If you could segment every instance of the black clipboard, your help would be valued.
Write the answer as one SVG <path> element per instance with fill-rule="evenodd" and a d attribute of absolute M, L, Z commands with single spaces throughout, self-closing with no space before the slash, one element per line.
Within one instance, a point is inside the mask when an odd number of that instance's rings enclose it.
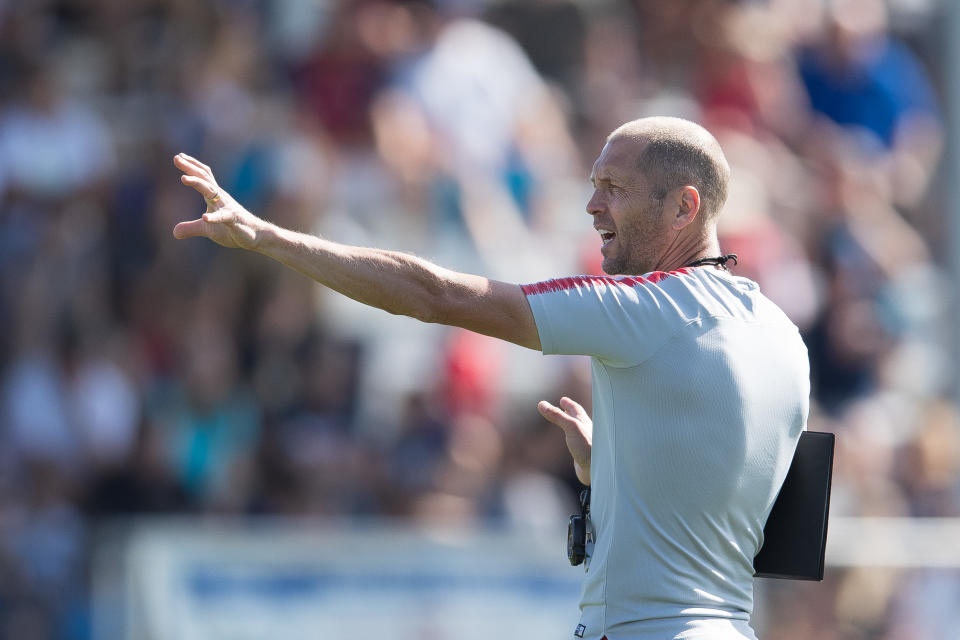
<path fill-rule="evenodd" d="M 789 470 L 764 528 L 764 544 L 754 559 L 755 577 L 778 578 L 819 581 L 823 579 L 835 436 L 831 433 L 804 431 L 801 435 Z"/>

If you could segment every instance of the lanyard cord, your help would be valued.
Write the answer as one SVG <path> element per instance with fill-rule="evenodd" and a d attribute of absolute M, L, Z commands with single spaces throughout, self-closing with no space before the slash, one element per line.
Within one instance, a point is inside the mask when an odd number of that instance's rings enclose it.
<path fill-rule="evenodd" d="M 726 263 L 731 260 L 733 261 L 734 265 L 738 265 L 738 255 L 730 253 L 722 256 L 702 258 L 694 261 L 684 266 L 684 268 L 708 265 L 718 266 L 726 270 L 727 268 Z"/>

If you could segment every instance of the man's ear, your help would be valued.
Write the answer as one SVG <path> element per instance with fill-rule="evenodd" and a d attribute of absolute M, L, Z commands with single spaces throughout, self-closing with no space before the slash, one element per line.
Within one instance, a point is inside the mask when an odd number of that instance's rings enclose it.
<path fill-rule="evenodd" d="M 674 230 L 680 230 L 691 224 L 696 218 L 700 211 L 701 201 L 698 190 L 693 185 L 688 185 L 679 189 L 676 198 L 677 208 L 671 225 Z"/>

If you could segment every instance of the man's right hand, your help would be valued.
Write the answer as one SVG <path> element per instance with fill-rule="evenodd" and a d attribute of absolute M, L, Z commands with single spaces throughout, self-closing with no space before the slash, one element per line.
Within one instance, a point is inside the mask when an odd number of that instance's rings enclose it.
<path fill-rule="evenodd" d="M 219 187 L 210 167 L 185 154 L 181 153 L 174 157 L 174 164 L 182 171 L 181 182 L 199 192 L 207 204 L 207 209 L 201 218 L 176 224 L 173 231 L 175 238 L 205 237 L 225 247 L 255 250 L 262 231 L 269 225 L 245 209 L 228 194 Z"/>
<path fill-rule="evenodd" d="M 561 397 L 558 407 L 545 400 L 538 402 L 538 410 L 543 417 L 563 430 L 567 447 L 573 458 L 576 474 L 579 480 L 586 485 L 590 485 L 590 468 L 592 437 L 592 420 L 582 406 L 568 397 Z"/>

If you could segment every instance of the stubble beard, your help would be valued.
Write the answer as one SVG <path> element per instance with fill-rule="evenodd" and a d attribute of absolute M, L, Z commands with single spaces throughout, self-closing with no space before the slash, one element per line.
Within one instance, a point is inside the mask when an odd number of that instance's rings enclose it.
<path fill-rule="evenodd" d="M 625 260 L 620 255 L 615 257 L 604 257 L 601 266 L 602 270 L 607 274 L 612 276 L 621 275 L 627 275 L 625 267 Z"/>
<path fill-rule="evenodd" d="M 616 241 L 619 249 L 616 255 L 604 257 L 601 266 L 602 270 L 609 275 L 641 275 L 655 270 L 659 257 L 655 248 L 662 246 L 664 232 L 656 223 L 656 210 L 645 210 L 631 226 L 619 229 Z"/>
<path fill-rule="evenodd" d="M 645 274 L 655 270 L 655 258 L 650 257 L 636 260 L 629 260 L 623 257 L 618 256 L 616 257 L 606 258 L 602 261 L 601 266 L 602 270 L 607 274 L 613 276 L 617 275 L 622 276 L 636 276 Z"/>

